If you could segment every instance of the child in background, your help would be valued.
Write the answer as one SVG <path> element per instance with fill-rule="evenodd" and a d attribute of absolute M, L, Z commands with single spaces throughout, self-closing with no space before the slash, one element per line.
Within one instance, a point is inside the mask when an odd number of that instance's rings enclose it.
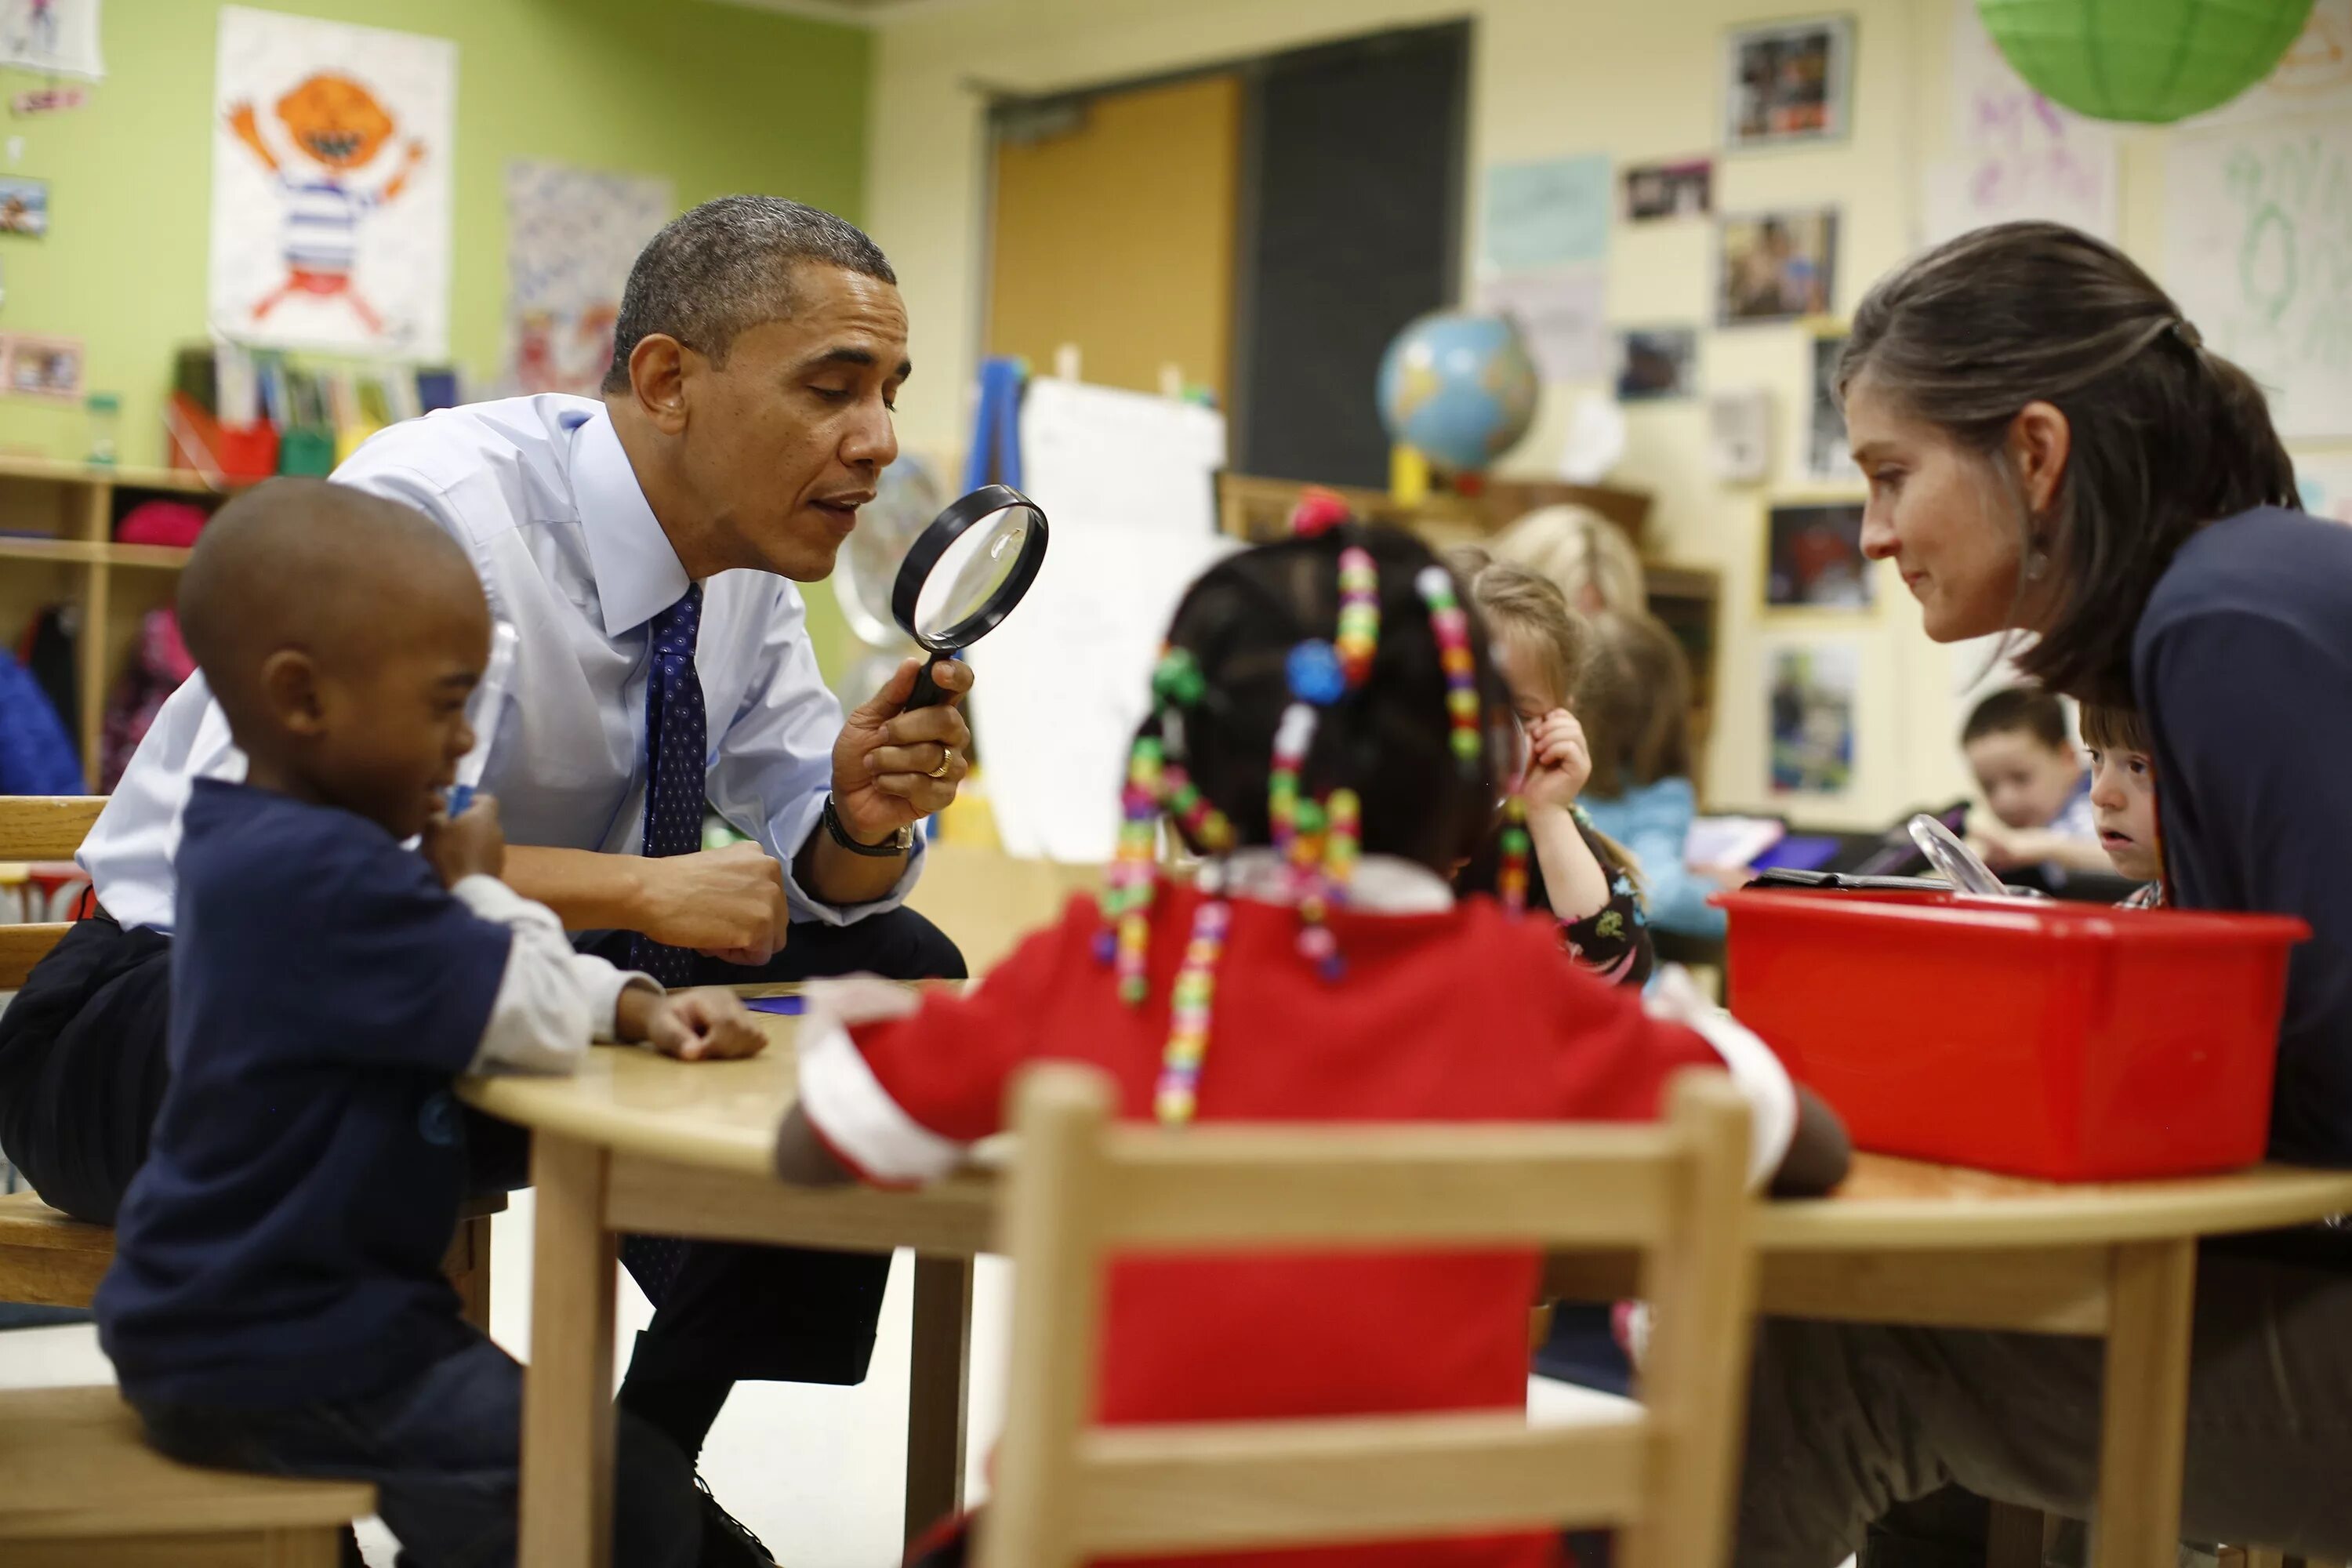
<path fill-rule="evenodd" d="M 95 1302 L 102 1341 L 152 1444 L 181 1461 L 265 1473 L 368 1480 L 411 1568 L 510 1563 L 515 1555 L 521 1376 L 515 1362 L 467 1322 L 440 1270 L 467 1175 L 464 1125 L 451 1079 L 469 1070 L 572 1071 L 593 1037 L 646 1042 L 683 1058 L 751 1055 L 762 1039 L 727 992 L 665 995 L 652 981 L 573 952 L 555 915 L 500 884 L 504 842 L 487 796 L 453 822 L 438 805 L 473 737 L 465 712 L 490 647 L 489 611 L 467 554 L 426 518 L 394 502 L 316 480 L 277 479 L 229 503 L 200 537 L 178 591 L 186 639 L 249 761 L 245 782 L 197 781 L 184 815 L 172 960 L 170 1077 L 148 1154 L 121 1208 L 115 1259 Z M 619 1412 L 614 1556 L 621 1563 L 695 1564 L 702 1530 L 690 1467 L 666 1437 Z"/>
<path fill-rule="evenodd" d="M 1468 546 L 1447 553 L 1446 561 L 1496 638 L 1494 652 L 1526 742 L 1527 763 L 1517 786 L 1534 853 L 1527 898 L 1529 907 L 1549 910 L 1559 922 L 1560 941 L 1572 958 L 1611 983 L 1642 986 L 1654 968 L 1654 946 L 1629 853 L 1594 829 L 1577 799 L 1592 772 L 1588 739 L 1569 705 L 1587 666 L 1591 633 L 1552 582 Z M 1491 887 L 1499 854 L 1491 850 L 1475 858 L 1456 889 Z"/>
<path fill-rule="evenodd" d="M 1689 685 L 1688 665 L 1671 631 L 1647 614 L 1611 610 L 1592 617 L 1593 656 L 1574 707 L 1588 741 L 1592 770 L 1580 801 L 1593 827 L 1630 851 L 1639 868 L 1653 927 L 1700 939 L 1721 939 L 1727 916 L 1707 901 L 1725 887 L 1744 883 L 1745 874 L 1718 876 L 1687 863 L 1684 850 L 1697 808 L 1690 771 L 1688 729 Z"/>
<path fill-rule="evenodd" d="M 2044 864 L 2065 871 L 2105 872 L 2109 864 L 2099 842 L 2090 799 L 2091 780 L 2073 743 L 2064 706 L 2056 695 L 2038 689 L 2012 688 L 1990 694 L 1976 706 L 1963 728 L 1962 749 L 1999 826 L 1971 826 L 1969 845 L 1993 870 Z"/>
<path fill-rule="evenodd" d="M 2145 884 L 2124 901 L 2127 908 L 2158 908 L 2164 904 L 2163 865 L 2160 846 L 2156 780 L 2151 752 L 2138 711 L 2130 708 L 2085 704 L 2082 710 L 2082 731 L 2090 757 L 2091 799 L 2102 847 L 2118 874 Z"/>
<path fill-rule="evenodd" d="M 1768 1050 L 1726 1016 L 1695 1009 L 1695 1028 L 1649 1016 L 1635 995 L 1563 961 L 1551 929 L 1483 899 L 1455 900 L 1446 878 L 1489 833 L 1517 755 L 1507 698 L 1456 581 L 1418 541 L 1393 530 L 1347 525 L 1230 556 L 1194 583 L 1177 610 L 1131 763 L 1122 855 L 1107 910 L 1084 896 L 967 994 L 916 996 L 871 983 L 811 987 L 797 1105 L 778 1132 L 777 1171 L 786 1181 L 912 1183 L 947 1174 L 971 1142 L 999 1130 L 1008 1086 L 1025 1062 L 1087 1061 L 1115 1076 L 1129 1120 L 1323 1122 L 1646 1119 L 1671 1074 L 1687 1064 L 1729 1066 L 1756 1105 L 1755 1174 L 1819 1190 L 1843 1173 L 1843 1141 L 1824 1109 L 1794 1089 Z M 1115 1424 L 1524 1406 L 1533 1254 L 1146 1260 L 1115 1266 L 1108 1282 L 1097 1417 Z M 1457 1568 L 1557 1563 L 1557 1537 L 1526 1534 L 1202 1558 L 1223 1568 Z M 1152 858 L 1160 813 L 1207 862 L 1192 885 L 1169 878 Z M 961 1562 L 961 1530 L 920 1560 Z"/>

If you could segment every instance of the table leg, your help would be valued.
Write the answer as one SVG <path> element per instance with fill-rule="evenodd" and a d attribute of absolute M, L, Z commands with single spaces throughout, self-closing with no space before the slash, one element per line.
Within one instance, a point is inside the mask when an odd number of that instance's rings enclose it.
<path fill-rule="evenodd" d="M 598 1146 L 542 1132 L 534 1134 L 533 1183 L 536 1190 L 530 1358 L 526 1375 L 521 1468 L 520 1562 L 524 1568 L 607 1568 L 610 1560 L 614 1426 L 613 1387 L 617 1238 L 604 1226 L 609 1154 Z"/>
<path fill-rule="evenodd" d="M 919 1256 L 915 1259 L 909 1381 L 904 1524 L 908 1544 L 959 1509 L 963 1496 L 973 1262 L 968 1258 Z"/>
<path fill-rule="evenodd" d="M 2095 1568 L 2162 1568 L 2175 1562 L 2179 1525 L 2196 1261 L 2193 1239 L 2121 1244 L 2114 1248 L 2111 1318 L 2105 1354 L 2105 1384 L 2098 1502 L 2094 1538 Z"/>

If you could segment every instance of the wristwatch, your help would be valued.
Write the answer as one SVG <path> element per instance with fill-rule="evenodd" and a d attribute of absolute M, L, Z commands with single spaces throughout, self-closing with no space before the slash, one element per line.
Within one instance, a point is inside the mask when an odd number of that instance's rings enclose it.
<path fill-rule="evenodd" d="M 838 815 L 834 798 L 828 795 L 824 806 L 822 819 L 825 830 L 835 843 L 851 853 L 868 858 L 896 858 L 908 854 L 913 847 L 912 828 L 901 824 L 888 838 L 877 844 L 864 843 L 852 837 Z"/>

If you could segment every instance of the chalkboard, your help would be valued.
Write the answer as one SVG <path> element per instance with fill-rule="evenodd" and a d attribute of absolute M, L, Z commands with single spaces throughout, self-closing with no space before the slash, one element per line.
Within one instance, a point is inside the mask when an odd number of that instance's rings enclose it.
<path fill-rule="evenodd" d="M 1452 304 L 1458 293 L 1469 26 L 1454 24 L 1395 32 L 1272 58 L 1251 66 L 1238 262 L 1233 458 L 1238 470 L 1277 478 L 1386 487 L 1389 443 L 1379 420 L 1374 390 L 1379 360 L 1394 333 L 1417 316 Z"/>

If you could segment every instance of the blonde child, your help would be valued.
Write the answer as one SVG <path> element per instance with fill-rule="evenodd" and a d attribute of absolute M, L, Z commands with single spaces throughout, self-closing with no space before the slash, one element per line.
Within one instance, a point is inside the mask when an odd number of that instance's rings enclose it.
<path fill-rule="evenodd" d="M 778 1133 L 776 1169 L 786 1181 L 908 1183 L 941 1176 L 1000 1124 L 1009 1081 L 1035 1059 L 1087 1061 L 1113 1074 L 1129 1120 L 1315 1121 L 1636 1120 L 1653 1117 L 1665 1079 L 1685 1064 L 1729 1066 L 1758 1108 L 1754 1173 L 1818 1190 L 1843 1172 L 1843 1141 L 1827 1111 L 1792 1088 L 1769 1052 L 1725 1016 L 1696 1010 L 1692 1027 L 1649 1016 L 1636 996 L 1562 960 L 1551 930 L 1482 898 L 1456 899 L 1448 876 L 1488 836 L 1518 759 L 1508 699 L 1461 586 L 1419 542 L 1396 531 L 1347 524 L 1228 557 L 1192 585 L 1177 610 L 1129 773 L 1128 846 L 1107 911 L 1084 896 L 967 994 L 915 996 L 874 984 L 811 989 L 797 1105 Z M 1308 1417 L 1381 1411 L 1523 1408 L 1534 1256 L 1496 1255 L 1154 1260 L 1114 1266 L 1095 1417 L 1110 1424 Z M 1537 1568 L 1561 1561 L 1556 1535 L 1523 1533 L 1204 1558 L 1221 1568 Z M 1194 884 L 1170 879 L 1151 860 L 1160 813 L 1209 860 Z M 961 1562 L 960 1528 L 921 1556 L 926 1564 Z"/>
<path fill-rule="evenodd" d="M 1592 633 L 1556 585 L 1543 576 L 1471 547 L 1450 552 L 1446 559 L 1495 637 L 1494 651 L 1525 741 L 1526 763 L 1517 785 L 1535 858 L 1528 898 L 1529 907 L 1548 909 L 1559 922 L 1561 942 L 1572 957 L 1607 981 L 1637 986 L 1648 981 L 1654 962 L 1646 913 L 1630 854 L 1594 828 L 1577 799 L 1593 772 L 1589 743 L 1570 704 L 1589 665 Z"/>

